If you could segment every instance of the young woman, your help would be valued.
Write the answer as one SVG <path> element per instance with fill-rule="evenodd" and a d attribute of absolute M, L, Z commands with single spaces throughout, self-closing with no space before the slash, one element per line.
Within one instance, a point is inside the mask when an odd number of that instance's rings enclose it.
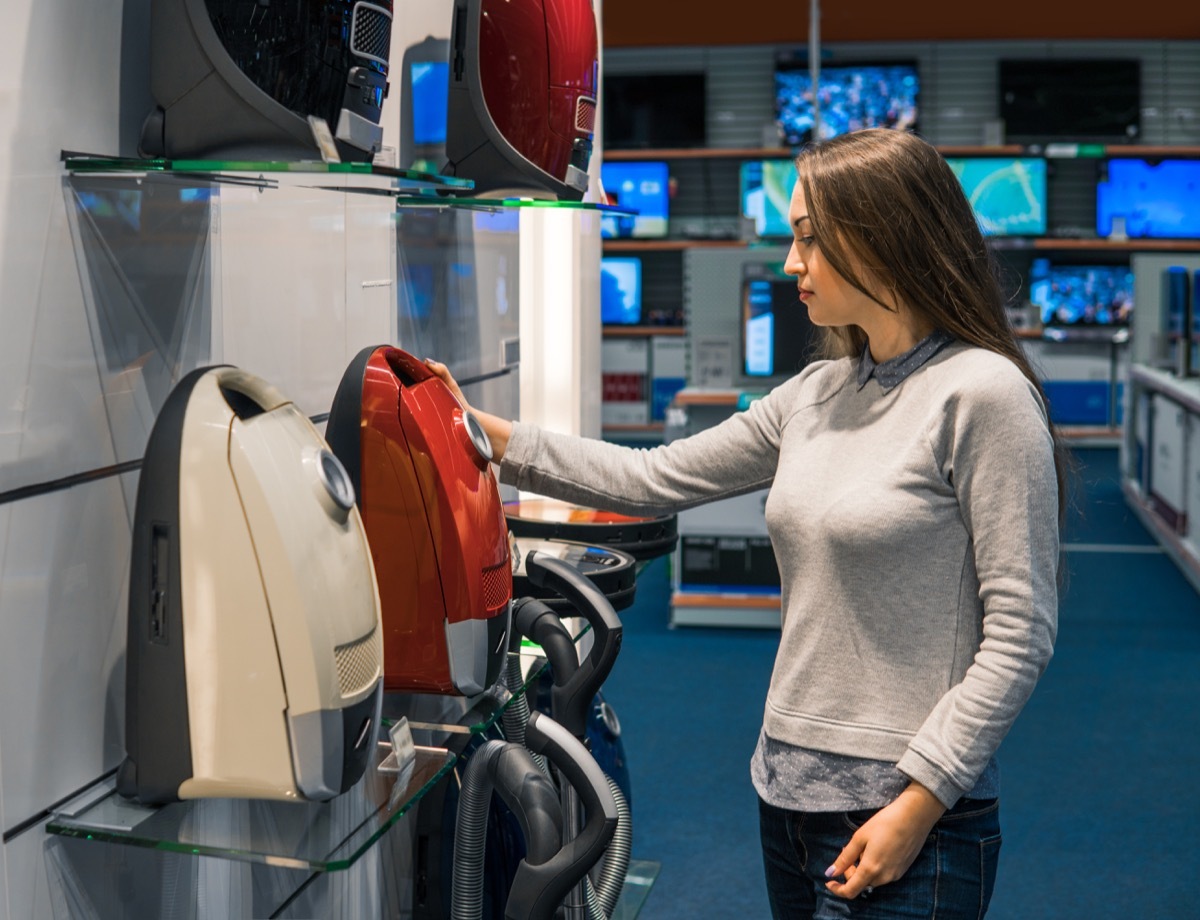
<path fill-rule="evenodd" d="M 743 412 L 695 436 L 647 451 L 567 437 L 479 413 L 501 463 L 502 480 L 539 494 L 631 514 L 661 514 L 769 486 L 765 516 L 782 577 L 782 633 L 750 775 L 760 798 L 760 823 L 768 893 L 774 917 L 982 918 L 992 893 L 1000 844 L 996 751 L 1051 657 L 1057 622 L 1057 575 L 1064 464 L 1042 391 L 1007 321 L 989 250 L 956 177 L 934 147 L 906 132 L 874 128 L 807 147 L 796 160 L 798 178 L 788 217 L 795 237 L 785 266 L 813 323 L 826 328 L 826 354 Z M 430 366 L 457 391 L 444 365 Z"/>

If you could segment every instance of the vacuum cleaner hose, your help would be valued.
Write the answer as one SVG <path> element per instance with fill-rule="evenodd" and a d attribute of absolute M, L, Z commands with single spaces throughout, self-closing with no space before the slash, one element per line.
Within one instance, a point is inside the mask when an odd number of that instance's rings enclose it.
<path fill-rule="evenodd" d="M 525 731 L 530 715 L 530 707 L 525 693 L 522 687 L 524 680 L 519 655 L 510 654 L 507 662 L 505 683 L 513 698 L 501 716 L 504 734 L 506 739 L 523 747 L 525 746 Z M 544 756 L 540 755 L 533 755 L 533 759 L 543 773 L 550 776 Z"/>
<path fill-rule="evenodd" d="M 597 896 L 602 913 L 600 920 L 606 920 L 613 915 L 624 885 L 628 870 L 632 842 L 631 813 L 626 800 L 618 784 L 610 777 L 605 776 L 616 803 L 618 818 L 616 830 L 600 866 L 599 876 L 595 885 Z"/>
<path fill-rule="evenodd" d="M 552 783 L 533 761 L 529 751 L 510 742 L 492 740 L 483 744 L 471 757 L 464 772 L 456 821 L 452 884 L 451 920 L 481 920 L 483 907 L 484 852 L 490 800 L 494 788 L 514 812 L 526 839 L 525 862 L 532 866 L 544 865 L 561 850 L 562 815 L 557 792 Z"/>

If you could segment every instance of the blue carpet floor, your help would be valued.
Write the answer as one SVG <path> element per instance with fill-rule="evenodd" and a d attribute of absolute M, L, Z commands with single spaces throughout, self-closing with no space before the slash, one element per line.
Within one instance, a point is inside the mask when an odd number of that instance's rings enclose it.
<path fill-rule="evenodd" d="M 1068 573 L 1060 607 L 1060 629 L 1055 658 L 1001 751 L 1003 844 L 1000 872 L 989 920 L 1101 920 L 1200 917 L 1193 891 L 1200 865 L 1191 836 L 1200 813 L 1200 619 L 1200 598 L 1126 507 L 1118 485 L 1115 449 L 1079 450 L 1075 497 L 1065 534 Z M 634 858 L 659 860 L 663 869 L 641 913 L 642 920 L 751 920 L 768 917 L 758 842 L 756 801 L 748 773 L 778 635 L 776 631 L 668 628 L 670 569 L 666 559 L 649 564 L 639 578 L 637 604 L 622 614 L 626 636 L 620 660 L 604 689 L 619 716 L 633 779 Z"/>

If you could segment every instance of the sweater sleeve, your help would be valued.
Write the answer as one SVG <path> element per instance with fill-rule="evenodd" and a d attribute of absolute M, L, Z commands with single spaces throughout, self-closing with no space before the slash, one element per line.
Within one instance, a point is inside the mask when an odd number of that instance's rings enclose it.
<path fill-rule="evenodd" d="M 1042 401 L 1030 383 L 1010 364 L 981 382 L 974 382 L 947 403 L 933 449 L 943 460 L 943 473 L 954 489 L 969 537 L 983 615 L 981 644 L 962 680 L 944 694 L 908 747 L 897 766 L 911 778 L 926 786 L 948 807 L 973 786 L 1028 699 L 1052 655 L 1057 628 L 1057 577 L 1059 553 L 1058 495 L 1053 446 Z"/>
<path fill-rule="evenodd" d="M 709 501 L 729 497 L 769 486 L 775 475 L 783 426 L 799 406 L 812 402 L 808 383 L 819 365 L 815 363 L 741 412 L 693 436 L 651 449 L 630 448 L 601 441 L 552 433 L 530 424 L 515 422 L 500 469 L 500 481 L 543 496 L 619 513 L 649 516 L 673 513 Z"/>

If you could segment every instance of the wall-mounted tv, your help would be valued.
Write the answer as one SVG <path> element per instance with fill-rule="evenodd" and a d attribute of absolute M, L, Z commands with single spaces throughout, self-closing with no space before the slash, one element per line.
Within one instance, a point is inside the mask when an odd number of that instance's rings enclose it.
<path fill-rule="evenodd" d="M 789 237 L 793 234 L 788 222 L 790 201 L 797 178 L 794 162 L 789 159 L 744 161 L 740 167 L 740 192 L 743 215 L 754 220 L 756 233 L 759 237 Z"/>
<path fill-rule="evenodd" d="M 746 266 L 741 293 L 742 371 L 745 376 L 753 378 L 788 377 L 802 369 L 812 357 L 816 333 L 805 306 L 799 300 L 796 280 L 763 266 Z"/>
<path fill-rule="evenodd" d="M 682 148 L 704 147 L 707 143 L 706 116 L 706 78 L 703 72 L 636 74 L 605 74 L 602 81 L 601 115 L 604 147 L 608 149 Z"/>
<path fill-rule="evenodd" d="M 642 263 L 639 257 L 602 257 L 601 262 L 601 324 L 638 325 L 642 320 Z"/>
<path fill-rule="evenodd" d="M 887 62 L 822 64 L 819 79 L 819 96 L 820 138 L 825 139 L 863 128 L 883 127 L 915 131 L 918 124 L 920 80 L 916 61 Z M 784 54 L 777 59 L 775 73 L 775 115 L 785 143 L 794 147 L 813 140 L 814 111 L 811 77 L 807 60 L 798 55 Z"/>
<path fill-rule="evenodd" d="M 1105 175 L 1098 184 L 1096 200 L 1097 233 L 1104 238 L 1112 234 L 1114 217 L 1123 217 L 1126 236 L 1136 238 L 1200 239 L 1200 160 L 1168 159 L 1153 162 L 1141 159 L 1112 159 L 1104 169 Z"/>
<path fill-rule="evenodd" d="M 946 157 L 947 161 L 963 188 L 985 235 L 1000 236 L 1044 235 L 1047 230 L 1047 165 L 1045 159 L 1034 157 Z"/>
<path fill-rule="evenodd" d="M 634 216 L 604 214 L 601 219 L 601 238 L 653 238 L 667 236 L 669 209 L 669 172 L 667 163 L 662 161 L 610 162 L 602 163 L 601 181 L 608 204 L 637 212 Z"/>
<path fill-rule="evenodd" d="M 1029 277 L 1030 300 L 1039 310 L 1043 326 L 1057 327 L 1108 326 L 1127 326 L 1132 318 L 1134 287 L 1134 274 L 1128 264 L 1062 264 L 1039 258 L 1032 261 Z"/>
<path fill-rule="evenodd" d="M 420 61 L 411 63 L 413 143 L 419 145 L 444 144 L 446 140 L 446 130 L 449 78 L 449 63 L 444 61 Z"/>
<path fill-rule="evenodd" d="M 403 168 L 413 168 L 440 171 L 446 162 L 445 151 L 449 88 L 449 40 L 431 37 L 405 48 L 402 61 L 396 71 L 399 75 L 400 95 L 399 165 Z"/>
<path fill-rule="evenodd" d="M 1035 140 L 1051 138 L 1104 141 L 1133 141 L 1140 135 L 1140 62 L 1136 59 L 1002 59 L 998 63 L 999 110 L 1008 140 Z"/>

